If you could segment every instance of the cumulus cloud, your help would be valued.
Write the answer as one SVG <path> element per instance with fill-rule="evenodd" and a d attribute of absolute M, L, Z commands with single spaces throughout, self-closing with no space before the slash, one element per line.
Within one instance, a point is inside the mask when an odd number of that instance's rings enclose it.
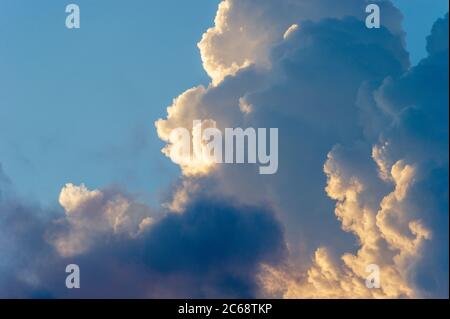
<path fill-rule="evenodd" d="M 365 64 L 366 71 L 386 75 L 393 71 L 389 63 L 400 63 L 383 58 L 385 54 L 398 55 L 401 65 L 407 65 L 407 56 L 402 47 L 403 37 L 401 30 L 401 14 L 387 1 L 382 1 L 378 4 L 383 8 L 385 24 L 397 37 L 370 34 L 363 26 L 365 1 L 348 0 L 337 3 L 329 0 L 315 1 L 239 1 L 227 0 L 220 3 L 214 26 L 204 34 L 199 46 L 205 69 L 212 78 L 212 87 L 194 87 L 181 94 L 168 109 L 167 120 L 162 119 L 156 122 L 158 136 L 169 144 L 163 151 L 168 157 L 171 150 L 179 148 L 180 141 L 171 137 L 171 132 L 179 126 L 192 130 L 192 119 L 213 120 L 221 128 L 244 123 L 242 113 L 246 114 L 255 109 L 250 96 L 262 90 L 267 89 L 267 85 L 286 87 L 295 83 L 292 79 L 286 78 L 290 83 L 280 83 L 283 79 L 277 78 L 284 75 L 286 70 L 279 70 L 290 66 L 279 64 L 287 61 L 290 57 L 274 56 L 274 47 L 280 47 L 276 54 L 289 54 L 295 49 L 307 49 L 299 46 L 313 40 L 326 41 L 330 46 L 320 52 L 309 52 L 317 55 L 314 61 L 303 61 L 304 65 L 297 65 L 296 68 L 305 67 L 304 72 L 321 73 L 321 69 L 315 67 L 327 67 L 318 65 L 319 61 L 331 60 L 328 65 L 337 68 L 339 63 L 346 62 L 341 68 L 350 68 L 343 74 L 350 74 L 355 67 L 349 66 L 350 62 L 360 62 L 366 64 L 378 55 L 371 71 Z M 330 39 L 337 39 L 344 35 L 342 41 L 346 41 L 347 32 L 351 32 L 351 28 L 356 28 L 352 35 L 363 49 L 357 57 L 351 57 L 351 52 L 344 52 L 346 44 L 314 36 L 308 38 L 307 34 L 311 31 L 311 21 L 320 21 L 330 18 L 342 18 L 351 16 L 360 21 L 344 30 L 337 28 L 328 31 Z M 173 161 L 181 166 L 185 175 L 204 175 L 212 171 L 213 165 L 192 159 L 188 160 L 169 156 Z M 282 38 L 294 24 L 301 24 L 304 20 L 310 26 L 300 34 L 304 39 L 293 39 L 286 41 Z M 291 102 L 279 100 L 275 102 L 290 104 L 297 99 L 310 100 L 317 97 L 308 95 L 300 90 L 286 94 L 286 99 L 292 98 Z M 322 87 L 326 84 L 333 86 L 339 83 L 348 87 L 355 86 L 346 79 L 334 79 L 330 77 L 329 83 L 316 83 Z M 328 28 L 335 28 L 327 21 L 322 24 L 323 33 Z M 333 58 L 337 50 L 349 56 Z M 335 103 L 330 97 L 330 101 L 324 101 L 330 110 Z M 226 77 L 232 75 L 236 77 L 218 86 Z M 305 73 L 303 77 L 311 81 L 311 74 Z M 342 88 L 341 96 L 350 90 Z M 274 101 L 274 92 L 267 92 Z M 336 76 L 340 70 L 330 70 Z M 317 92 L 321 88 L 316 88 L 307 92 Z M 302 77 L 299 72 L 293 77 Z M 249 123 L 254 118 L 246 118 Z M 376 46 L 376 42 L 385 41 Z M 291 86 L 291 90 L 298 89 Z"/>
<path fill-rule="evenodd" d="M 101 191 L 97 190 L 88 190 L 85 185 L 77 186 L 68 183 L 61 191 L 59 201 L 65 212 L 65 217 L 55 221 L 55 230 L 49 231 L 48 236 L 49 241 L 55 246 L 60 255 L 67 257 L 77 255 L 86 251 L 105 237 L 112 235 L 123 235 L 132 237 L 136 236 L 150 226 L 154 221 L 154 215 L 148 207 L 134 201 L 122 192 L 113 189 Z"/>
<path fill-rule="evenodd" d="M 376 30 L 365 28 L 363 15 L 366 1 L 345 1 L 339 4 L 326 1 L 260 1 L 257 6 L 250 1 L 222 1 L 214 26 L 206 33 L 199 44 L 205 69 L 211 77 L 213 84 L 208 87 L 199 86 L 183 93 L 168 110 L 168 117 L 156 122 L 159 136 L 168 143 L 168 149 L 177 145 L 166 137 L 172 129 L 180 126 L 192 129 L 192 119 L 212 119 L 218 127 L 280 127 L 280 167 L 277 176 L 261 177 L 249 166 L 222 166 L 211 169 L 202 164 L 196 175 L 181 165 L 187 185 L 208 183 L 209 191 L 235 197 L 244 202 L 258 202 L 262 197 L 272 202 L 284 223 L 292 260 L 301 260 L 293 268 L 265 270 L 262 283 L 277 283 L 282 292 L 277 296 L 314 297 L 410 297 L 448 294 L 448 286 L 437 278 L 448 278 L 448 245 L 444 240 L 449 228 L 436 226 L 447 218 L 448 202 L 448 186 L 435 197 L 430 191 L 435 182 L 426 175 L 438 171 L 448 177 L 448 88 L 448 42 L 444 19 L 436 24 L 428 41 L 430 56 L 417 67 L 409 69 L 409 60 L 404 45 L 400 14 L 388 1 L 380 2 L 384 19 L 382 29 Z M 379 264 L 385 280 L 382 290 L 370 290 L 365 287 L 366 266 L 371 263 Z M 424 260 L 440 272 L 435 276 L 424 268 Z M 360 247 L 356 253 L 347 252 L 356 242 Z M 189 187 L 181 187 L 177 193 L 187 195 Z M 287 280 L 270 278 L 269 272 Z M 183 196 L 183 203 L 189 202 L 189 196 Z M 348 153 L 343 161 L 341 153 Z M 432 262 L 425 255 L 433 255 Z M 426 287 L 425 281 L 434 282 Z"/>
<path fill-rule="evenodd" d="M 61 212 L 42 211 L 41 219 L 38 213 L 41 209 L 33 203 L 25 205 L 23 200 L 9 198 L 0 201 L 1 256 L 0 271 L 0 297 L 74 298 L 89 297 L 159 298 L 164 297 L 195 298 L 218 297 L 257 297 L 258 289 L 255 270 L 263 263 L 275 266 L 285 255 L 286 249 L 282 227 L 269 207 L 232 204 L 230 200 L 205 197 L 192 199 L 181 211 L 163 210 L 156 213 L 146 205 L 140 203 L 127 194 L 117 189 L 90 190 L 84 185 L 67 184 L 61 191 L 60 200 L 64 216 L 57 217 Z M 82 290 L 69 290 L 65 288 L 65 266 L 70 263 L 78 263 L 82 272 Z"/>
<path fill-rule="evenodd" d="M 306 20 L 316 21 L 325 18 L 341 18 L 348 15 L 363 18 L 366 1 L 352 0 L 339 1 L 339 5 L 335 1 L 325 0 L 316 1 L 312 0 L 294 1 L 250 0 L 252 1 L 226 0 L 220 3 L 215 20 L 215 25 L 204 34 L 198 45 L 200 50 L 204 68 L 212 80 L 212 84 L 216 85 L 223 81 L 225 77 L 234 75 L 240 70 L 254 64 L 262 68 L 271 66 L 270 51 L 274 43 L 281 41 L 296 23 Z M 378 1 L 386 17 L 386 26 L 396 33 L 401 33 L 400 16 L 388 1 Z"/>
<path fill-rule="evenodd" d="M 11 195 L 7 179 L 0 174 L 0 229 L 13 229 L 15 247 L 25 247 L 23 260 L 13 252 L 0 252 L 12 262 L 0 266 L 0 278 L 7 281 L 0 286 L 0 296 L 101 297 L 252 297 L 318 298 L 382 298 L 448 296 L 448 16 L 436 23 L 428 40 L 429 57 L 411 69 L 401 27 L 401 13 L 388 1 L 379 1 L 383 15 L 382 29 L 367 29 L 364 25 L 366 0 L 305 0 L 291 1 L 257 0 L 223 0 L 219 6 L 214 25 L 202 37 L 199 46 L 204 68 L 211 78 L 211 85 L 191 88 L 173 100 L 165 118 L 156 121 L 157 135 L 167 143 L 162 152 L 181 168 L 183 174 L 161 209 L 152 209 L 118 188 L 90 190 L 85 186 L 68 184 L 61 190 L 59 201 L 61 208 L 41 219 L 30 212 L 39 211 L 33 203 L 25 205 Z M 251 165 L 217 165 L 183 156 L 176 152 L 180 142 L 172 133 L 178 126 L 195 131 L 193 119 L 221 129 L 228 127 L 279 127 L 279 169 L 276 175 L 263 176 Z M 78 263 L 83 270 L 84 290 L 70 292 L 65 288 L 62 270 L 67 263 Z M 365 284 L 368 264 L 377 264 L 381 271 L 381 289 L 368 289 Z M 7 236 L 0 236 L 1 246 L 8 246 Z"/>
<path fill-rule="evenodd" d="M 308 270 L 304 278 L 295 278 L 288 269 L 283 271 L 267 268 L 263 281 L 268 291 L 279 293 L 286 298 L 415 298 L 420 296 L 411 281 L 411 271 L 422 256 L 424 242 L 431 239 L 431 232 L 420 221 L 409 215 L 410 193 L 416 173 L 414 167 L 399 161 L 390 168 L 390 178 L 393 190 L 383 195 L 378 195 L 384 188 L 386 182 L 378 179 L 373 166 L 359 167 L 353 164 L 356 158 L 361 159 L 356 152 L 361 150 L 345 150 L 336 147 L 329 155 L 324 170 L 328 177 L 327 194 L 337 202 L 335 212 L 342 225 L 343 231 L 352 232 L 357 236 L 360 247 L 356 254 L 346 253 L 338 260 L 323 246 L 314 253 L 313 264 Z M 379 289 L 367 289 L 365 282 L 368 276 L 367 267 L 374 264 L 381 268 L 381 284 Z M 273 284 L 275 278 L 282 278 L 277 281 L 278 285 Z M 362 170 L 373 170 L 372 175 Z"/>
<path fill-rule="evenodd" d="M 222 166 L 213 170 L 205 169 L 199 175 L 211 174 L 217 177 L 213 183 L 219 192 L 238 197 L 242 201 L 253 202 L 267 197 L 276 203 L 288 227 L 287 232 L 311 252 L 313 247 L 328 240 L 343 246 L 349 244 L 349 238 L 341 236 L 339 226 L 331 214 L 333 204 L 323 191 L 325 181 L 322 166 L 327 154 L 334 144 L 354 139 L 362 136 L 355 100 L 361 85 L 366 82 L 380 82 L 387 76 L 401 74 L 408 66 L 407 54 L 402 45 L 402 36 L 395 34 L 385 28 L 373 33 L 365 27 L 361 14 L 348 18 L 363 4 L 360 0 L 357 6 L 353 1 L 335 4 L 328 1 L 276 3 L 267 1 L 261 8 L 278 15 L 278 9 L 268 7 L 270 2 L 275 6 L 293 5 L 287 11 L 296 12 L 300 15 L 295 20 L 301 27 L 286 40 L 281 39 L 291 23 L 278 29 L 278 41 L 270 42 L 270 68 L 259 68 L 257 63 L 240 70 L 235 76 L 227 78 L 218 85 L 205 88 L 201 86 L 187 91 L 177 98 L 168 110 L 168 117 L 156 123 L 159 136 L 169 142 L 167 147 L 176 147 L 169 141 L 170 131 L 180 126 L 192 129 L 192 119 L 213 119 L 220 130 L 226 127 L 279 127 L 280 154 L 278 175 L 271 177 L 255 176 L 255 170 L 249 167 Z M 320 227 L 328 229 L 329 235 L 319 239 L 314 230 Z M 386 17 L 397 16 L 398 12 L 386 3 Z M 248 105 L 252 105 L 252 113 L 242 113 L 243 100 Z M 256 13 L 248 7 L 247 11 L 238 11 L 249 16 L 249 24 Z M 262 19 L 255 32 L 273 24 Z M 295 4 L 302 4 L 314 12 L 308 15 Z M 190 176 L 192 171 L 181 166 L 185 175 Z M 327 6 L 337 10 L 312 10 Z M 331 17 L 345 17 L 341 19 L 328 19 L 327 13 Z M 280 14 L 278 24 L 285 23 Z M 395 25 L 399 20 L 394 20 L 388 24 Z"/>
<path fill-rule="evenodd" d="M 448 180 L 448 42 L 448 15 L 436 23 L 428 40 L 429 57 L 397 79 L 387 78 L 380 87 L 371 93 L 374 105 L 361 105 L 362 109 L 375 106 L 385 118 L 377 124 L 387 120 L 388 125 L 380 127 L 379 142 L 374 145 L 371 154 L 376 167 L 370 161 L 368 149 L 361 155 L 360 146 L 347 151 L 339 147 L 330 152 L 324 170 L 328 177 L 327 194 L 337 202 L 335 212 L 345 231 L 353 232 L 358 238 L 361 247 L 355 255 L 348 253 L 342 255 L 340 261 L 333 260 L 325 248 L 320 248 L 316 251 L 312 266 L 303 278 L 295 277 L 290 270 L 266 269 L 266 276 L 263 280 L 268 290 L 286 297 L 362 297 L 390 298 L 407 297 L 440 296 L 448 295 L 448 227 L 440 227 L 439 224 L 448 224 L 448 182 L 445 186 L 443 180 Z M 366 265 L 375 264 L 381 266 L 381 289 L 366 289 L 363 283 L 367 276 Z M 442 187 L 440 195 L 431 192 L 438 187 Z M 433 44 L 437 37 L 440 44 L 436 50 Z M 392 189 L 387 191 L 385 186 L 390 184 Z M 438 170 L 443 177 L 435 177 Z M 432 88 L 429 82 L 432 78 L 434 83 Z M 281 279 L 275 284 L 275 278 Z"/>

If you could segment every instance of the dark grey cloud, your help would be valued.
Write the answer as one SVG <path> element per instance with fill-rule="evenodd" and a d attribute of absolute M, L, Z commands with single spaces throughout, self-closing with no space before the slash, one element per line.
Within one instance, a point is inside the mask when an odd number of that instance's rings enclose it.
<path fill-rule="evenodd" d="M 64 232 L 70 232 L 70 223 L 60 227 L 63 212 L 59 209 L 53 213 L 41 209 L 36 205 L 25 205 L 16 199 L 4 199 L 0 201 L 1 258 L 0 271 L 0 297 L 27 298 L 80 298 L 84 297 L 103 298 L 147 298 L 182 297 L 186 298 L 219 297 L 254 297 L 258 295 L 257 275 L 260 264 L 265 263 L 274 265 L 283 260 L 286 252 L 283 230 L 271 209 L 267 207 L 250 206 L 234 203 L 232 199 L 218 199 L 203 197 L 192 201 L 182 214 L 164 211 L 157 221 L 135 238 L 102 231 L 95 239 L 95 243 L 82 252 L 68 256 L 61 256 L 48 240 L 50 234 L 57 236 Z M 65 266 L 71 263 L 79 264 L 81 271 L 81 290 L 68 290 L 65 286 Z M 117 190 L 104 190 L 104 202 L 107 197 L 116 198 Z M 82 207 L 93 214 L 92 207 L 100 207 L 94 198 L 92 203 Z M 127 198 L 131 199 L 130 195 L 123 193 Z M 85 213 L 77 210 L 78 215 Z"/>

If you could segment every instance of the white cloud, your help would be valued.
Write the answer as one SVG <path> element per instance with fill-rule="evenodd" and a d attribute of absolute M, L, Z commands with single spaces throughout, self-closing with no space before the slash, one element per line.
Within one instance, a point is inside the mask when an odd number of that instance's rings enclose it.
<path fill-rule="evenodd" d="M 271 67 L 270 52 L 273 45 L 283 39 L 301 20 L 312 20 L 316 21 L 325 18 L 341 18 L 347 15 L 355 16 L 361 19 L 364 18 L 365 1 L 353 0 L 341 0 L 338 4 L 334 1 L 326 0 L 283 1 L 263 0 L 224 0 L 219 5 L 215 20 L 215 25 L 204 34 L 198 46 L 200 50 L 204 68 L 211 78 L 213 85 L 218 85 L 225 77 L 234 75 L 240 70 L 253 64 L 264 68 Z M 385 25 L 396 33 L 401 33 L 400 18 L 398 11 L 394 10 L 388 1 L 380 1 L 380 5 L 383 9 L 384 21 Z"/>
<path fill-rule="evenodd" d="M 417 298 L 419 295 L 410 279 L 412 265 L 420 259 L 424 241 L 431 239 L 430 231 L 419 221 L 408 215 L 409 191 L 414 182 L 415 172 L 413 167 L 398 160 L 391 168 L 391 179 L 394 185 L 394 190 L 384 195 L 377 205 L 372 204 L 375 192 L 374 185 L 370 185 L 352 169 L 352 163 L 345 163 L 339 153 L 341 149 L 335 149 L 329 156 L 324 168 L 328 178 L 326 193 L 337 202 L 335 212 L 342 225 L 343 231 L 352 232 L 357 236 L 360 247 L 356 254 L 346 253 L 341 256 L 340 261 L 333 258 L 326 247 L 320 248 L 315 252 L 312 265 L 307 271 L 304 277 L 296 278 L 292 265 L 290 269 L 274 269 L 267 266 L 261 276 L 262 283 L 268 293 L 277 293 L 287 298 Z M 372 264 L 380 266 L 380 289 L 370 289 L 365 286 L 367 276 L 366 267 Z"/>
<path fill-rule="evenodd" d="M 85 185 L 76 186 L 72 184 L 68 184 L 61 190 L 60 197 L 60 204 L 64 208 L 66 216 L 58 220 L 54 229 L 49 230 L 47 235 L 49 242 L 53 245 L 60 255 L 66 257 L 80 254 L 92 248 L 97 242 L 110 235 L 119 236 L 135 237 L 152 225 L 154 221 L 149 208 L 144 205 L 134 202 L 125 195 L 113 190 L 88 190 Z"/>
<path fill-rule="evenodd" d="M 83 208 L 83 206 L 92 201 L 97 200 L 101 200 L 103 195 L 100 191 L 97 190 L 89 191 L 84 184 L 78 186 L 68 183 L 62 190 L 60 194 L 59 202 L 64 209 L 69 214 L 75 211 Z"/>
<path fill-rule="evenodd" d="M 433 183 L 426 176 L 425 161 L 433 161 L 445 166 L 449 162 L 442 149 L 449 151 L 441 142 L 422 141 L 432 130 L 448 133 L 448 123 L 443 122 L 444 116 L 438 117 L 414 130 L 409 130 L 408 126 L 419 122 L 418 117 L 406 117 L 407 113 L 415 109 L 414 98 L 402 95 L 424 95 L 421 103 L 441 112 L 447 105 L 440 99 L 427 99 L 426 89 L 407 79 L 418 72 L 410 70 L 401 27 L 401 14 L 387 1 L 380 1 L 384 28 L 373 32 L 364 27 L 365 1 L 353 0 L 339 2 L 331 1 L 250 1 L 224 0 L 219 8 L 214 27 L 208 30 L 199 45 L 205 69 L 212 79 L 212 86 L 194 88 L 183 93 L 168 110 L 168 118 L 156 123 L 159 136 L 169 143 L 168 130 L 179 126 L 189 128 L 193 119 L 213 119 L 218 127 L 280 127 L 280 169 L 277 175 L 265 179 L 247 167 L 223 166 L 197 174 L 208 178 L 206 185 L 199 179 L 192 179 L 190 171 L 182 166 L 182 170 L 194 193 L 209 192 L 224 196 L 233 196 L 243 202 L 268 201 L 276 207 L 285 226 L 292 258 L 301 260 L 301 266 L 291 261 L 287 269 L 268 269 L 263 276 L 267 291 L 276 291 L 287 297 L 411 297 L 422 295 L 422 288 L 417 286 L 416 270 L 424 250 L 436 237 L 430 222 L 434 212 L 421 206 L 417 196 L 418 189 L 422 190 L 421 198 L 439 205 L 431 193 L 423 189 L 422 183 Z M 381 290 L 369 290 L 364 286 L 365 268 L 370 263 L 379 264 L 385 280 Z M 337 160 L 339 146 L 359 145 L 344 158 Z M 185 189 L 177 195 L 185 206 L 191 195 Z M 351 253 L 354 242 L 345 233 L 353 233 L 360 247 L 356 253 Z M 273 283 L 278 281 L 289 289 L 281 292 Z M 328 153 L 330 157 L 325 166 L 327 182 L 321 169 Z M 332 215 L 333 207 L 341 227 Z M 292 32 L 292 25 L 302 26 Z M 442 68 L 448 75 L 448 65 Z M 443 140 L 441 134 L 435 141 Z"/>

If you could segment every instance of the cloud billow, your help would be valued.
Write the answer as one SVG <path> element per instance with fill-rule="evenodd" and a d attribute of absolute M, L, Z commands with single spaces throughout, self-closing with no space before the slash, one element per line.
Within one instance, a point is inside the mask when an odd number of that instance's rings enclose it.
<path fill-rule="evenodd" d="M 138 298 L 155 297 L 203 298 L 212 296 L 249 298 L 257 296 L 258 290 L 255 271 L 261 263 L 276 265 L 284 257 L 286 250 L 282 228 L 270 208 L 232 204 L 223 199 L 203 198 L 193 201 L 181 214 L 169 211 L 155 213 L 125 193 L 110 189 L 90 191 L 84 186 L 79 187 L 69 184 L 61 192 L 60 201 L 65 211 L 65 217 L 42 220 L 35 219 L 36 207 L 17 207 L 1 202 L 2 214 L 1 224 L 2 234 L 13 234 L 13 252 L 2 251 L 2 260 L 9 259 L 11 263 L 0 268 L 1 278 L 5 280 L 0 290 L 0 295 L 4 297 L 68 297 L 72 298 L 87 297 Z M 82 290 L 69 290 L 64 287 L 65 265 L 76 262 L 82 270 Z M 132 224 L 136 226 L 137 232 L 132 231 Z"/>
<path fill-rule="evenodd" d="M 379 2 L 384 19 L 382 29 L 367 29 L 362 16 L 354 11 L 363 6 L 364 1 L 346 1 L 333 4 L 323 1 L 276 2 L 277 8 L 272 8 L 275 2 L 263 1 L 256 14 L 246 6 L 247 2 L 228 0 L 221 3 L 213 29 L 209 29 L 199 44 L 205 69 L 211 77 L 213 85 L 195 87 L 180 95 L 169 108 L 167 118 L 156 122 L 158 133 L 169 149 L 174 143 L 166 136 L 171 129 L 180 126 L 189 128 L 189 121 L 200 118 L 214 121 L 218 127 L 279 127 L 279 172 L 271 178 L 257 176 L 249 166 L 218 165 L 213 167 L 196 162 L 180 165 L 186 178 L 174 195 L 173 204 L 189 202 L 189 193 L 203 193 L 202 181 L 207 180 L 209 192 L 235 197 L 244 202 L 271 201 L 284 225 L 291 256 L 279 270 L 267 266 L 260 279 L 269 296 L 304 298 L 389 298 L 448 295 L 448 242 L 447 224 L 448 191 L 431 194 L 435 180 L 426 177 L 440 171 L 444 179 L 448 176 L 448 46 L 448 16 L 436 23 L 428 40 L 429 57 L 411 69 L 401 29 L 401 14 L 387 1 Z M 378 264 L 385 279 L 381 289 L 372 291 L 365 286 L 366 266 L 373 263 Z M 337 7 L 335 12 L 308 10 L 324 6 Z M 289 13 L 280 18 L 279 12 L 288 9 Z M 426 271 L 424 264 L 434 265 Z"/>
<path fill-rule="evenodd" d="M 11 184 L 0 172 L 0 235 L 1 247 L 12 245 L 14 249 L 0 251 L 0 296 L 25 297 L 267 297 L 300 298 L 395 298 L 448 296 L 448 16 L 437 21 L 428 40 L 428 57 L 411 69 L 401 26 L 401 13 L 388 1 L 379 1 L 383 15 L 383 28 L 367 29 L 364 25 L 366 0 L 303 0 L 293 1 L 257 0 L 253 1 L 223 0 L 219 7 L 214 26 L 205 32 L 199 44 L 204 69 L 211 78 L 211 85 L 191 88 L 175 98 L 165 118 L 156 121 L 157 134 L 166 144 L 164 153 L 168 155 L 175 142 L 170 139 L 170 132 L 177 127 L 191 128 L 194 119 L 213 120 L 218 127 L 279 127 L 279 172 L 272 176 L 260 176 L 254 168 L 244 165 L 214 165 L 171 158 L 183 173 L 161 209 L 148 207 L 123 190 L 111 188 L 90 190 L 83 185 L 68 184 L 62 189 L 59 200 L 62 209 L 36 215 L 43 210 L 12 195 Z M 64 287 L 64 268 L 67 263 L 78 263 L 82 270 L 82 289 L 70 291 Z M 367 264 L 377 264 L 381 267 L 382 289 L 370 290 L 365 285 Z"/>

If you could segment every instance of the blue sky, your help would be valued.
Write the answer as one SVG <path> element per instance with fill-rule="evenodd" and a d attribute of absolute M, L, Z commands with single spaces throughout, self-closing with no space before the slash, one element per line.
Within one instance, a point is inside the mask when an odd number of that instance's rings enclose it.
<path fill-rule="evenodd" d="M 195 7 L 185 1 L 117 1 L 79 1 L 82 17 L 82 29 L 72 32 L 65 28 L 65 1 L 1 1 L 0 4 L 0 135 L 0 156 L 5 170 L 21 192 L 45 202 L 55 201 L 62 185 L 70 181 L 97 186 L 118 183 L 124 184 L 132 190 L 152 194 L 157 188 L 173 179 L 177 170 L 165 160 L 158 150 L 162 145 L 156 136 L 153 121 L 165 114 L 165 107 L 171 103 L 172 98 L 188 87 L 208 81 L 202 67 L 196 44 L 204 30 L 212 24 L 218 1 L 199 0 Z"/>
<path fill-rule="evenodd" d="M 407 33 L 408 49 L 410 50 L 411 60 L 415 65 L 418 61 L 426 55 L 425 44 L 426 46 L 426 38 L 429 34 L 432 26 L 437 17 L 440 17 L 448 11 L 449 5 L 448 1 L 444 0 L 395 0 L 393 1 L 402 12 L 404 16 L 404 20 L 403 25 Z"/>
<path fill-rule="evenodd" d="M 153 121 L 165 115 L 165 107 L 170 105 L 173 98 L 190 86 L 209 83 L 202 66 L 196 44 L 205 30 L 212 25 L 218 1 L 205 0 L 185 1 L 147 1 L 143 0 L 123 1 L 77 1 L 81 9 L 81 30 L 69 31 L 64 26 L 66 1 L 42 1 L 0 0 L 0 158 L 4 169 L 20 193 L 46 204 L 55 202 L 62 187 L 67 182 L 84 183 L 94 188 L 112 184 L 121 184 L 131 191 L 142 194 L 144 200 L 153 202 L 160 193 L 178 174 L 178 168 L 165 158 L 159 151 L 163 144 L 157 137 Z M 408 34 L 408 44 L 414 64 L 425 55 L 425 39 L 434 21 L 448 10 L 448 2 L 444 0 L 395 0 L 405 16 L 404 25 Z"/>

